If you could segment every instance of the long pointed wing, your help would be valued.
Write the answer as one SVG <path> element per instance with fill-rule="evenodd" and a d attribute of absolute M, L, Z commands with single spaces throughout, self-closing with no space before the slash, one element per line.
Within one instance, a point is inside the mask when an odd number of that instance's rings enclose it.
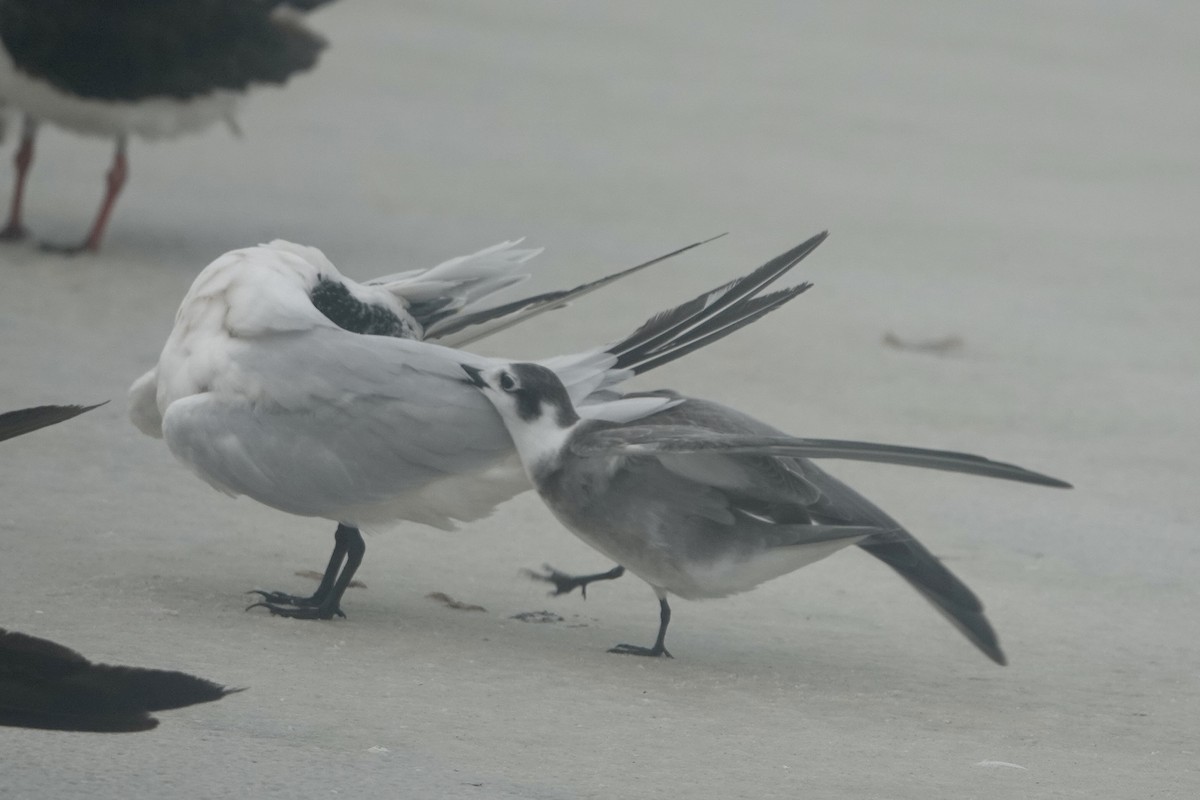
<path fill-rule="evenodd" d="M 0 628 L 0 725 L 29 728 L 103 732 L 122 732 L 148 730 L 158 723 L 146 713 L 213 701 L 238 691 L 182 672 L 98 664 L 93 664 L 77 652 L 56 642 Z"/>
<path fill-rule="evenodd" d="M 72 418 L 104 404 L 104 403 L 88 406 L 70 405 L 66 406 L 48 405 L 17 410 L 0 414 L 0 441 L 28 433 Z"/>
<path fill-rule="evenodd" d="M 685 426 L 633 426 L 595 432 L 577 439 L 571 449 L 579 455 L 676 455 L 690 453 L 714 455 L 729 454 L 810 458 L 815 459 L 830 458 L 885 463 L 964 473 L 1060 488 L 1071 488 L 1070 483 L 1014 465 L 966 453 L 855 441 L 747 435 L 721 435 Z"/>
<path fill-rule="evenodd" d="M 558 290 L 532 296 L 484 310 L 456 315 L 435 323 L 426 330 L 426 339 L 437 339 L 450 346 L 460 347 L 525 321 L 544 312 L 564 307 L 569 302 L 661 262 L 712 241 L 726 234 L 720 235 L 696 242 L 640 264 L 566 290 Z"/>
<path fill-rule="evenodd" d="M 718 339 L 770 311 L 811 287 L 807 283 L 770 295 L 760 296 L 761 292 L 806 257 L 827 238 L 828 232 L 821 232 L 775 258 L 748 274 L 673 308 L 655 315 L 629 336 L 610 346 L 607 351 L 618 356 L 617 366 L 631 368 L 638 374 L 670 361 Z M 762 303 L 761 313 L 747 317 L 745 311 Z M 680 347 L 679 342 L 693 342 L 694 346 Z"/>
<path fill-rule="evenodd" d="M 616 360 L 606 375 L 591 373 L 597 380 L 588 391 L 603 389 L 633 374 L 639 374 L 667 363 L 723 338 L 787 303 L 810 288 L 812 284 L 804 283 L 763 295 L 762 291 L 796 265 L 828 236 L 824 231 L 743 276 L 651 317 L 631 334 L 602 348 L 580 354 L 543 359 L 540 363 L 555 370 L 568 384 L 567 377 L 575 374 L 575 365 L 596 357 L 609 357 Z"/>

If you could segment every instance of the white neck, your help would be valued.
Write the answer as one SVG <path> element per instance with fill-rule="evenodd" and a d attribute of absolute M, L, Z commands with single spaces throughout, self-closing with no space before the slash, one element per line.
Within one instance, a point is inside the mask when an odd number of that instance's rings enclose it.
<path fill-rule="evenodd" d="M 561 427 L 557 422 L 553 413 L 528 422 L 518 419 L 510 419 L 505 415 L 505 422 L 527 474 L 536 486 L 539 477 L 556 468 L 561 461 L 562 450 L 577 426 Z"/>

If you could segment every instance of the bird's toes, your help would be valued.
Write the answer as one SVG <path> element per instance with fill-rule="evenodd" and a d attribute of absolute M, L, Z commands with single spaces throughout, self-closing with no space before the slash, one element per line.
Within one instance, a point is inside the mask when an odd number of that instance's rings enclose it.
<path fill-rule="evenodd" d="M 268 591 L 256 589 L 247 592 L 247 594 L 258 594 L 268 603 L 280 604 L 292 606 L 313 606 L 317 605 L 316 601 L 311 597 L 305 597 L 297 596 L 277 591 Z"/>
<path fill-rule="evenodd" d="M 345 618 L 345 614 L 340 608 L 326 609 L 319 606 L 309 605 L 293 605 L 265 600 L 247 606 L 246 611 L 260 607 L 266 608 L 274 616 L 279 616 L 291 619 L 308 620 L 329 620 L 335 616 Z"/>
<path fill-rule="evenodd" d="M 524 569 L 523 573 L 532 580 L 553 584 L 555 588 L 550 592 L 548 596 L 557 596 L 568 593 L 579 585 L 574 578 L 544 563 L 543 568 L 544 572 L 540 572 L 530 569 Z"/>
<path fill-rule="evenodd" d="M 636 646 L 628 644 L 619 644 L 607 651 L 611 653 L 649 657 L 655 657 L 674 658 L 665 648 Z"/>
<path fill-rule="evenodd" d="M 74 256 L 84 253 L 93 253 L 97 252 L 97 248 L 91 246 L 86 242 L 70 245 L 66 245 L 50 242 L 38 242 L 39 249 L 47 253 L 52 253 L 60 255 Z"/>

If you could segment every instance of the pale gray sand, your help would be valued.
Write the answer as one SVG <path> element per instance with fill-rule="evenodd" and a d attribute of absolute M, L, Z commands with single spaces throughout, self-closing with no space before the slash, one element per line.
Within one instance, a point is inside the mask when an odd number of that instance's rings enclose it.
<path fill-rule="evenodd" d="M 923 1 L 892 10 L 878 4 L 508 3 L 396 4 L 345 0 L 313 17 L 333 43 L 318 71 L 245 107 L 242 141 L 221 132 L 131 151 L 131 179 L 101 258 L 66 260 L 22 248 L 0 250 L 0 407 L 114 400 L 80 419 L 0 445 L 0 625 L 59 640 L 95 659 L 183 669 L 250 690 L 208 706 L 164 714 L 158 731 L 119 738 L 0 729 L 0 795 L 7 797 L 883 798 L 1194 797 L 1200 789 L 1200 616 L 1197 469 L 1200 116 L 1195 4 L 1010 4 L 988 10 Z M 527 495 L 456 535 L 411 526 L 370 540 L 361 589 L 347 595 L 348 620 L 314 625 L 243 612 L 246 588 L 303 589 L 295 571 L 324 565 L 333 526 L 218 496 L 125 421 L 124 389 L 154 359 L 194 273 L 222 251 L 280 235 L 319 246 L 355 278 L 425 264 L 523 233 L 546 248 L 537 287 L 566 285 L 726 229 L 731 237 L 489 345 L 489 351 L 524 357 L 592 344 L 624 332 L 652 310 L 746 269 L 826 226 L 834 235 L 799 271 L 818 286 L 783 312 L 721 345 L 644 379 L 732 403 L 793 432 L 969 450 L 1067 478 L 1079 488 L 1069 493 L 892 467 L 832 466 L 909 526 L 983 597 L 1011 661 L 1006 669 L 989 664 L 886 567 L 853 551 L 729 601 L 675 604 L 670 663 L 606 655 L 616 641 L 649 642 L 656 622 L 653 594 L 634 578 L 554 601 L 518 575 L 519 567 L 606 568 Z M 30 181 L 29 224 L 45 236 L 80 236 L 98 199 L 109 146 L 47 131 Z M 885 347 L 887 331 L 909 340 L 960 336 L 964 347 L 940 357 Z M 453 611 L 424 597 L 438 590 L 488 611 Z M 547 608 L 566 622 L 535 626 L 508 617 Z"/>

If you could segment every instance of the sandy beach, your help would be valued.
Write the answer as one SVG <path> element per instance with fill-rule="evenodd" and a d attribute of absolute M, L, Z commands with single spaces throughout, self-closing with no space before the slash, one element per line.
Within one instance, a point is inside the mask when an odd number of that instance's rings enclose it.
<path fill-rule="evenodd" d="M 221 129 L 163 144 L 132 143 L 129 182 L 100 256 L 49 256 L 30 244 L 0 248 L 0 411 L 47 403 L 110 403 L 77 419 L 0 445 L 0 626 L 59 641 L 98 661 L 186 670 L 246 691 L 211 704 L 163 714 L 155 732 L 105 736 L 0 728 L 0 797 L 25 798 L 642 798 L 1188 798 L 1200 796 L 1200 414 L 1200 115 L 1196 4 L 759 3 L 341 2 L 311 16 L 331 44 L 316 71 L 246 101 L 239 138 Z M 558 599 L 520 573 L 545 562 L 576 573 L 612 566 L 562 528 L 529 492 L 453 534 L 409 524 L 373 536 L 344 620 L 312 624 L 246 611 L 248 589 L 311 590 L 332 544 L 333 525 L 217 494 L 127 421 L 126 388 L 156 361 L 180 300 L 198 271 L 224 251 L 280 237 L 320 247 L 344 273 L 358 279 L 429 265 L 515 236 L 547 249 L 520 292 L 570 286 L 722 231 L 729 236 L 480 345 L 481 352 L 526 358 L 582 349 L 624 335 L 651 313 L 740 274 L 824 228 L 833 235 L 795 273 L 816 286 L 780 312 L 714 346 L 638 379 L 639 388 L 669 387 L 734 405 L 797 435 L 862 439 L 975 452 L 1072 481 L 1073 492 L 897 467 L 829 462 L 828 467 L 903 522 L 984 600 L 1011 664 L 992 665 L 886 566 L 854 548 L 734 599 L 673 603 L 669 661 L 606 654 L 612 644 L 652 642 L 658 615 L 653 593 L 634 576 Z M 111 145 L 45 127 L 30 180 L 26 220 L 39 236 L 58 241 L 82 235 L 99 198 Z M 1 155 L 0 192 L 10 190 L 12 127 Z M 456 610 L 427 596 L 436 591 L 485 611 Z M 527 623 L 513 616 L 543 610 L 562 621 Z M 900 343 L 950 342 L 932 352 L 887 344 Z"/>

